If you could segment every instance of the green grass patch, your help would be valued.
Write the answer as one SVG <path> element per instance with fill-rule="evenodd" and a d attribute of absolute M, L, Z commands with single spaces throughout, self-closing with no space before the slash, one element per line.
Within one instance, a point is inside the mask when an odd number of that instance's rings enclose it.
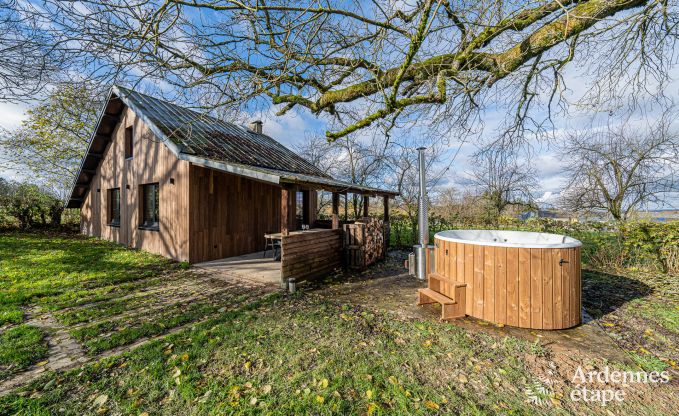
<path fill-rule="evenodd" d="M 679 308 L 674 302 L 648 301 L 635 301 L 634 303 L 630 308 L 630 313 L 639 318 L 651 321 L 658 326 L 679 336 Z"/>
<path fill-rule="evenodd" d="M 7 323 L 18 323 L 22 321 L 21 306 L 36 303 L 48 309 L 54 310 L 87 302 L 109 299 L 137 289 L 146 285 L 149 278 L 156 276 L 175 266 L 168 260 L 158 256 L 139 251 L 130 250 L 122 246 L 112 243 L 80 236 L 51 234 L 10 232 L 0 234 L 0 325 Z"/>
<path fill-rule="evenodd" d="M 15 304 L 11 304 L 7 305 L 0 304 L 0 326 L 5 325 L 3 324 L 13 323 L 17 324 L 23 322 L 23 311 L 19 306 Z"/>
<path fill-rule="evenodd" d="M 163 310 L 155 311 L 149 316 L 150 320 L 143 322 L 131 322 L 107 321 L 91 326 L 85 327 L 72 331 L 72 336 L 82 342 L 89 353 L 96 354 L 117 347 L 129 344 L 141 338 L 159 335 L 179 326 L 203 319 L 217 312 L 222 306 L 240 302 L 246 298 L 242 297 L 237 299 L 224 299 L 219 303 L 195 302 L 189 304 L 170 307 Z"/>
<path fill-rule="evenodd" d="M 48 347 L 43 330 L 37 327 L 28 325 L 20 325 L 9 329 L 0 334 L 0 379 L 30 366 L 46 356 L 48 351 Z"/>
<path fill-rule="evenodd" d="M 645 354 L 641 354 L 634 352 L 629 354 L 636 364 L 643 370 L 647 372 L 661 372 L 667 369 L 668 365 L 667 363 L 663 361 L 652 355 Z"/>
<path fill-rule="evenodd" d="M 524 356 L 534 354 L 536 348 L 533 343 L 510 337 L 498 338 L 465 330 L 446 323 L 427 321 L 399 321 L 388 314 L 321 301 L 309 301 L 305 296 L 281 301 L 275 297 L 261 303 L 258 309 L 247 308 L 227 313 L 190 329 L 144 346 L 122 357 L 101 362 L 67 374 L 54 386 L 29 399 L 13 396 L 0 399 L 0 412 L 52 412 L 61 407 L 71 414 L 100 411 L 92 406 L 92 398 L 105 393 L 108 401 L 100 407 L 115 413 L 134 414 L 258 414 L 270 412 L 278 414 L 399 414 L 451 412 L 468 409 L 470 414 L 509 409 L 530 410 L 521 389 L 527 381 Z M 41 390 L 45 380 L 35 384 Z"/>

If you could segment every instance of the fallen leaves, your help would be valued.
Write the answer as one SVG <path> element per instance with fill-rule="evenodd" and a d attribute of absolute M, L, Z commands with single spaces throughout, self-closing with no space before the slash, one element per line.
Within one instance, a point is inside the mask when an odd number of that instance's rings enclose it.
<path fill-rule="evenodd" d="M 426 407 L 433 410 L 439 410 L 440 408 L 440 406 L 436 403 L 430 400 L 425 400 L 423 403 L 425 407 Z"/>
<path fill-rule="evenodd" d="M 106 403 L 107 402 L 109 398 L 108 395 L 104 394 L 103 394 L 96 397 L 93 403 L 93 406 L 99 407 Z"/>
<path fill-rule="evenodd" d="M 209 389 L 204 395 L 200 397 L 196 400 L 197 402 L 202 404 L 207 402 L 209 399 L 212 393 L 211 389 L 210 391 Z"/>
<path fill-rule="evenodd" d="M 180 385 L 180 377 L 182 373 L 180 369 L 178 367 L 174 367 L 174 372 L 172 375 L 172 376 L 174 380 L 177 385 Z"/>
<path fill-rule="evenodd" d="M 370 415 L 374 414 L 375 413 L 377 409 L 377 405 L 374 403 L 369 403 L 367 409 L 367 414 Z"/>
<path fill-rule="evenodd" d="M 327 378 L 322 378 L 324 379 L 320 380 L 318 384 L 319 388 L 324 389 L 328 387 L 329 382 Z"/>

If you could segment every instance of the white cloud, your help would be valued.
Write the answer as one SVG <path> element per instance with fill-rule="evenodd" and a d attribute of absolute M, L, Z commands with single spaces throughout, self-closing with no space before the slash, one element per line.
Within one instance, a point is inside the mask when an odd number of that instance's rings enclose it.
<path fill-rule="evenodd" d="M 20 126 L 21 122 L 26 118 L 25 112 L 27 107 L 23 104 L 19 104 L 7 103 L 0 102 L 0 126 L 7 129 L 11 129 Z"/>

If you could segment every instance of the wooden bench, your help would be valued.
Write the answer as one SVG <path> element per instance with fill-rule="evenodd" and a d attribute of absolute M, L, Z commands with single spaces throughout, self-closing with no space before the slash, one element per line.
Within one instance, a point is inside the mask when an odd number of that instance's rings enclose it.
<path fill-rule="evenodd" d="M 466 316 L 465 315 L 466 283 L 456 282 L 448 279 L 444 276 L 435 273 L 431 273 L 428 278 L 428 288 L 418 289 L 418 305 L 437 303 L 441 304 L 442 308 L 441 320 L 447 320 Z M 452 298 L 441 293 L 446 290 L 454 296 Z"/>

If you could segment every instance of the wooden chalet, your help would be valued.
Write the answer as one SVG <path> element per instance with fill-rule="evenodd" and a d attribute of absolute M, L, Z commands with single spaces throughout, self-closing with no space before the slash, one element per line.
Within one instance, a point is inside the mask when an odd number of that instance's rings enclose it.
<path fill-rule="evenodd" d="M 339 214 L 340 195 L 351 193 L 363 194 L 365 217 L 370 197 L 383 197 L 385 229 L 388 233 L 389 199 L 395 192 L 347 183 L 334 179 L 272 138 L 262 133 L 261 122 L 255 122 L 248 129 L 118 86 L 113 86 L 102 111 L 77 177 L 67 207 L 81 209 L 81 232 L 181 261 L 196 263 L 262 251 L 265 246 L 265 234 L 280 233 L 281 257 L 281 282 L 293 276 L 300 280 L 337 266 L 342 260 L 344 247 Z M 316 217 L 317 191 L 332 191 L 332 221 L 319 221 Z M 311 231 L 300 231 L 301 225 L 310 225 Z"/>

